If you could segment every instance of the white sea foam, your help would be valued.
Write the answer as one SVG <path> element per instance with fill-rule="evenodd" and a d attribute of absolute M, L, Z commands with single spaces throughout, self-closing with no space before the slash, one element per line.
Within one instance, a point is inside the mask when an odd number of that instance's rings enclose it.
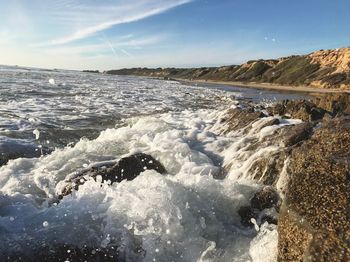
<path fill-rule="evenodd" d="M 222 109 L 237 106 L 230 92 L 208 88 L 187 86 L 176 82 L 124 77 L 118 77 L 80 74 L 76 72 L 53 73 L 33 72 L 28 84 L 27 71 L 11 71 L 19 80 L 11 86 L 4 83 L 7 99 L 0 99 L 0 131 L 4 135 L 0 147 L 10 140 L 9 135 L 19 136 L 29 134 L 29 141 L 18 139 L 19 143 L 34 145 L 32 130 L 41 143 L 55 140 L 46 132 L 74 132 L 86 127 L 103 131 L 93 139 L 82 138 L 78 142 L 56 148 L 51 154 L 35 158 L 16 158 L 0 168 L 0 253 L 32 246 L 69 244 L 81 247 L 85 245 L 104 248 L 116 245 L 131 261 L 214 261 L 263 261 L 272 261 L 276 260 L 277 240 L 276 226 L 266 224 L 260 226 L 256 220 L 256 229 L 242 227 L 237 211 L 240 207 L 248 204 L 251 196 L 261 187 L 250 179 L 252 175 L 250 168 L 261 156 L 279 150 L 282 145 L 274 144 L 267 146 L 262 144 L 254 151 L 248 150 L 251 141 L 261 141 L 284 125 L 294 123 L 281 120 L 281 124 L 262 128 L 271 118 L 264 118 L 255 122 L 248 133 L 237 131 L 224 136 L 220 135 L 223 125 L 219 120 L 226 114 Z M 59 204 L 50 206 L 50 200 L 65 186 L 65 180 L 77 172 L 102 163 L 114 163 L 122 157 L 137 152 L 149 153 L 164 165 L 169 174 L 163 175 L 147 170 L 133 180 L 109 185 L 89 180 L 70 196 L 66 196 Z M 221 172 L 221 166 L 230 167 L 226 179 L 220 180 L 213 177 Z M 52 87 L 47 84 L 48 75 L 56 79 L 65 84 Z"/>
<path fill-rule="evenodd" d="M 254 248 L 249 246 L 255 235 L 254 230 L 242 228 L 237 211 L 240 206 L 246 205 L 258 186 L 251 182 L 239 182 L 233 179 L 217 180 L 210 175 L 217 172 L 218 168 L 208 155 L 218 155 L 236 139 L 232 137 L 221 137 L 214 134 L 212 130 L 221 115 L 219 111 L 198 110 L 175 113 L 167 113 L 160 116 L 135 118 L 129 121 L 130 125 L 116 129 L 107 129 L 95 140 L 82 140 L 73 147 L 58 149 L 51 154 L 37 159 L 16 159 L 1 168 L 0 186 L 2 195 L 2 206 L 3 214 L 0 220 L 0 228 L 8 232 L 0 236 L 1 241 L 25 245 L 29 239 L 35 239 L 39 242 L 53 243 L 54 239 L 60 243 L 74 244 L 81 246 L 91 244 L 99 246 L 113 245 L 124 246 L 124 252 L 132 259 L 151 261 L 155 258 L 159 261 L 197 261 L 245 261 L 251 258 L 249 254 Z M 93 180 L 89 181 L 71 196 L 66 196 L 59 205 L 48 208 L 45 203 L 48 197 L 53 197 L 60 184 L 69 174 L 95 162 L 102 161 L 134 152 L 142 152 L 149 153 L 163 163 L 169 174 L 164 176 L 152 171 L 145 171 L 133 181 L 126 181 L 110 186 L 106 184 L 101 186 Z M 133 251 L 138 244 L 146 251 L 145 258 Z"/>

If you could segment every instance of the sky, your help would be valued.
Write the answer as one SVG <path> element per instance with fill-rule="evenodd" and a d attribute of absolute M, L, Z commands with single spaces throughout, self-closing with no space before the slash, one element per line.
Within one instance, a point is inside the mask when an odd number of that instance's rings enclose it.
<path fill-rule="evenodd" d="M 320 49 L 332 49 L 350 45 L 350 0 L 162 0 L 0 0 L 0 64 L 47 68 L 82 69 L 94 69 L 103 70 L 134 67 L 192 67 L 240 64 L 249 60 L 273 58 L 295 54 L 305 54 Z"/>

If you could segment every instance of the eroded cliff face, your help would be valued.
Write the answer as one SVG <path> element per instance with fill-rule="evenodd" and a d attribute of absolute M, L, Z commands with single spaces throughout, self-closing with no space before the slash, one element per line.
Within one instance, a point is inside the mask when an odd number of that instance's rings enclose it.
<path fill-rule="evenodd" d="M 311 59 L 311 63 L 315 64 L 319 64 L 322 69 L 324 68 L 331 67 L 335 69 L 334 73 L 348 73 L 350 70 L 350 47 L 346 47 L 348 48 L 343 48 L 332 50 L 323 50 L 317 51 L 309 55 Z"/>
<path fill-rule="evenodd" d="M 241 65 L 237 65 L 218 67 L 188 68 L 159 68 L 155 69 L 141 68 L 124 69 L 107 71 L 108 74 L 149 76 L 152 77 L 177 78 L 195 80 L 208 80 L 242 82 L 268 83 L 281 85 L 298 86 L 309 86 L 323 88 L 337 88 L 346 89 L 350 88 L 350 47 L 331 50 L 320 50 L 307 55 L 299 55 L 267 60 L 253 60 Z"/>
<path fill-rule="evenodd" d="M 247 155 L 253 156 L 251 163 L 243 175 L 247 178 L 253 179 L 269 187 L 269 191 L 278 192 L 281 201 L 266 201 L 260 196 L 259 204 L 269 203 L 278 213 L 277 218 L 279 236 L 278 247 L 278 261 L 350 261 L 350 124 L 350 96 L 346 94 L 333 94 L 315 98 L 314 101 L 297 100 L 293 101 L 284 101 L 266 108 L 259 109 L 249 106 L 240 107 L 229 111 L 222 124 L 227 132 L 239 132 L 246 134 L 245 141 L 249 140 L 249 146 L 245 147 L 242 156 Z M 249 226 L 251 218 L 257 219 L 257 209 L 252 198 L 251 205 L 240 208 L 242 224 Z M 286 118 L 300 118 L 303 122 L 281 126 L 281 122 Z M 237 168 L 234 161 L 226 164 L 225 168 L 233 174 Z M 274 148 L 274 150 L 266 150 L 261 154 L 255 154 L 265 148 Z M 257 129 L 261 131 L 259 136 L 253 136 Z M 267 196 L 274 196 L 272 192 Z"/>

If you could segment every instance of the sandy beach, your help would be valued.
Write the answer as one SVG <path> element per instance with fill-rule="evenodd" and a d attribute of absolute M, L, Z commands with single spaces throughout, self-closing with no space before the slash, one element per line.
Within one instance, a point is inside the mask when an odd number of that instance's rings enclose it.
<path fill-rule="evenodd" d="M 250 88 L 267 90 L 288 91 L 307 93 L 343 93 L 350 93 L 350 90 L 339 89 L 326 89 L 314 87 L 304 86 L 293 86 L 279 85 L 267 83 L 256 83 L 252 82 L 248 83 L 242 82 L 227 81 L 205 80 L 193 80 L 177 78 L 173 78 L 174 80 L 187 83 L 194 83 L 201 84 L 205 83 L 210 84 L 216 84 L 230 86 L 234 86 Z"/>

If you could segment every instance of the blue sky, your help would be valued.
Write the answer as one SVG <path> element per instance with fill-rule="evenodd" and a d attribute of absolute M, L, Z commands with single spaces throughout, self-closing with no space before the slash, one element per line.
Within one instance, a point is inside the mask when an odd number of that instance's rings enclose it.
<path fill-rule="evenodd" d="M 142 66 L 153 67 L 164 67 L 171 66 L 182 67 L 239 64 L 251 59 L 266 58 L 274 58 L 293 54 L 308 53 L 318 49 L 331 49 L 350 45 L 350 0 L 165 0 L 6 0 L 0 0 L 0 64 L 19 65 L 52 68 L 87 69 L 106 69 Z"/>

